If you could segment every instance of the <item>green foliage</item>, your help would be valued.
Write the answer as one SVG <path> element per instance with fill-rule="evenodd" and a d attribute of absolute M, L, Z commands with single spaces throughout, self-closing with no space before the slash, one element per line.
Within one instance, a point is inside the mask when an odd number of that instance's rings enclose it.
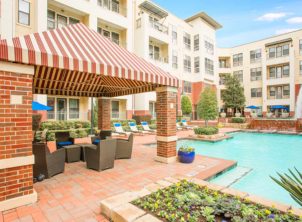
<path fill-rule="evenodd" d="M 142 122 L 148 122 L 150 125 L 152 117 L 151 115 L 133 115 L 132 118 L 137 124 L 140 124 Z"/>
<path fill-rule="evenodd" d="M 223 90 L 221 96 L 225 106 L 225 108 L 231 108 L 235 110 L 243 108 L 245 106 L 245 102 L 244 89 L 241 84 L 237 77 L 227 74 L 229 75 L 225 75 L 225 80 L 224 78 L 225 84 L 225 90 Z"/>
<path fill-rule="evenodd" d="M 233 117 L 231 120 L 232 123 L 245 123 L 246 119 L 245 121 L 245 118 L 241 117 Z"/>
<path fill-rule="evenodd" d="M 120 124 L 124 127 L 129 127 L 128 123 L 132 122 L 136 123 L 136 120 L 132 119 L 128 119 L 130 120 L 111 120 L 111 125 L 113 128 L 115 122 L 116 123 L 122 123 Z"/>
<path fill-rule="evenodd" d="M 145 211 L 156 216 L 161 220 L 171 222 L 190 222 L 207 221 L 212 222 L 219 221 L 223 218 L 227 218 L 227 221 L 238 222 L 277 222 L 285 221 L 283 222 L 299 221 L 299 218 L 290 213 L 285 213 L 273 208 L 267 208 L 258 204 L 255 204 L 250 201 L 209 189 L 187 181 L 183 180 L 166 188 L 165 188 L 152 193 L 151 194 L 133 201 L 132 203 Z"/>
<path fill-rule="evenodd" d="M 79 130 L 71 130 L 70 133 L 70 137 L 73 138 L 83 138 L 88 136 L 88 134 L 87 130 L 81 129 Z"/>
<path fill-rule="evenodd" d="M 94 101 L 93 110 L 93 123 L 94 127 L 97 127 L 98 125 L 98 100 L 96 100 Z"/>
<path fill-rule="evenodd" d="M 195 148 L 188 146 L 183 146 L 179 148 L 179 151 L 183 152 L 190 153 L 195 151 Z"/>
<path fill-rule="evenodd" d="M 181 106 L 182 114 L 184 115 L 188 115 L 192 113 L 192 104 L 191 100 L 189 96 L 183 95 L 181 98 Z"/>
<path fill-rule="evenodd" d="M 42 116 L 41 114 L 33 114 L 32 117 L 32 130 L 35 131 L 39 130 L 40 125 Z"/>
<path fill-rule="evenodd" d="M 204 91 L 201 93 L 199 101 L 197 107 L 197 113 L 199 117 L 200 118 L 204 120 L 205 120 L 206 126 L 208 125 L 208 120 L 213 120 L 217 118 L 218 114 L 218 106 L 216 92 L 209 87 L 206 87 Z"/>
<path fill-rule="evenodd" d="M 194 130 L 195 134 L 200 135 L 213 135 L 218 133 L 219 131 L 220 130 L 216 127 L 211 127 L 207 126 L 209 127 L 202 127 L 194 128 Z"/>
<path fill-rule="evenodd" d="M 46 121 L 41 123 L 40 130 L 48 129 L 49 130 L 67 130 L 74 129 L 87 128 L 91 128 L 91 123 L 87 121 Z"/>
<path fill-rule="evenodd" d="M 278 175 L 280 178 L 279 180 L 273 177 L 271 177 L 275 182 L 289 192 L 290 196 L 301 206 L 302 206 L 302 173 L 300 172 L 295 168 L 296 174 L 291 170 L 289 168 L 290 175 L 285 173 L 284 175 L 278 173 Z"/>

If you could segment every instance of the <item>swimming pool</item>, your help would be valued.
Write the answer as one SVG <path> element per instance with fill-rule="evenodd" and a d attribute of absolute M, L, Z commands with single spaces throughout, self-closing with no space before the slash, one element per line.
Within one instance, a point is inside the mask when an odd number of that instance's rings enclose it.
<path fill-rule="evenodd" d="M 264 134 L 239 132 L 237 133 L 233 133 L 233 138 L 231 139 L 215 143 L 191 140 L 179 140 L 176 146 L 187 145 L 195 147 L 197 154 L 238 161 L 238 167 L 248 169 L 246 174 L 232 184 L 230 187 L 276 201 L 298 206 L 291 198 L 288 193 L 275 183 L 269 176 L 277 176 L 275 172 L 287 172 L 289 167 L 291 169 L 295 167 L 299 170 L 302 170 L 302 136 L 273 134 Z M 213 180 L 211 182 L 216 183 L 220 183 L 236 168 Z"/>

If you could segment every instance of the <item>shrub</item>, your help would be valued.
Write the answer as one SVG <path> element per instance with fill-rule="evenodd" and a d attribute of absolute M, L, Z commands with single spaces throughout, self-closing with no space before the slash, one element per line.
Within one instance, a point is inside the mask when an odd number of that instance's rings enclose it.
<path fill-rule="evenodd" d="M 91 123 L 88 121 L 44 121 L 46 122 L 42 122 L 41 125 L 40 130 L 48 129 L 49 130 L 67 130 L 74 129 L 87 128 L 91 128 Z"/>
<path fill-rule="evenodd" d="M 156 119 L 152 119 L 150 122 L 150 125 L 156 125 L 157 121 Z"/>
<path fill-rule="evenodd" d="M 200 118 L 204 120 L 205 120 L 205 125 L 208 126 L 208 121 L 216 119 L 218 115 L 218 105 L 216 93 L 214 90 L 209 87 L 206 87 L 204 91 L 200 94 L 200 98 L 198 103 L 197 106 L 197 113 L 199 117 Z"/>
<path fill-rule="evenodd" d="M 218 129 L 217 127 L 199 127 L 194 129 L 195 134 L 200 135 L 212 135 L 217 134 L 219 130 Z"/>
<path fill-rule="evenodd" d="M 150 124 L 149 127 L 151 129 L 157 129 L 157 125 L 155 124 Z"/>
<path fill-rule="evenodd" d="M 245 123 L 245 118 L 241 117 L 233 117 L 231 120 L 232 123 Z"/>
<path fill-rule="evenodd" d="M 183 146 L 179 148 L 179 151 L 188 153 L 196 151 L 195 150 L 195 148 L 187 146 Z"/>
<path fill-rule="evenodd" d="M 181 97 L 181 106 L 182 114 L 184 115 L 188 115 L 192 113 L 192 104 L 191 100 L 189 96 L 184 95 L 184 96 Z"/>
<path fill-rule="evenodd" d="M 139 115 L 133 115 L 133 116 L 132 118 L 137 122 L 135 123 L 140 124 L 142 122 L 146 122 L 150 123 L 152 118 L 152 116 L 150 115 L 143 115 L 137 116 Z"/>
<path fill-rule="evenodd" d="M 35 131 L 39 130 L 40 125 L 42 116 L 41 114 L 33 114 L 32 117 L 32 130 Z"/>

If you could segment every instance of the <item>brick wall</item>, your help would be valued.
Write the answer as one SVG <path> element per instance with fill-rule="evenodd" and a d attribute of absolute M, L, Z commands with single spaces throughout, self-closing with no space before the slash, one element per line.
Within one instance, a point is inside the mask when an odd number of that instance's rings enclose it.
<path fill-rule="evenodd" d="M 32 95 L 32 75 L 8 72 L 0 71 L 0 160 L 28 156 L 32 155 Z M 4 169 L 0 169 L 0 201 L 7 200 L 15 197 L 33 193 L 32 170 L 32 165 L 25 166 L 22 166 Z"/>
<path fill-rule="evenodd" d="M 271 130 L 295 130 L 296 128 L 296 121 L 294 120 L 267 120 L 263 119 L 261 120 L 253 119 L 250 124 L 250 128 L 252 129 Z"/>
<path fill-rule="evenodd" d="M 106 98 L 99 98 L 98 101 L 98 129 L 103 130 L 111 130 L 111 100 Z"/>
<path fill-rule="evenodd" d="M 159 137 L 166 138 L 176 136 L 176 102 L 177 92 L 169 91 L 165 90 L 157 91 L 157 102 L 156 106 L 157 118 L 157 136 Z M 157 154 L 158 156 L 167 158 L 176 156 L 176 141 L 157 141 Z"/>
<path fill-rule="evenodd" d="M 302 132 L 302 119 L 298 119 L 296 122 L 296 131 L 298 132 Z"/>

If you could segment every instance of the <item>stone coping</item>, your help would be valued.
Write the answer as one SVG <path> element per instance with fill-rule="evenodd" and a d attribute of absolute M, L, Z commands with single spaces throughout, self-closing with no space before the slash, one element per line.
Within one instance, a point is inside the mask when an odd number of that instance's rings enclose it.
<path fill-rule="evenodd" d="M 301 133 L 294 131 L 282 131 L 278 130 L 280 131 L 276 130 L 265 130 L 249 129 L 244 129 L 246 130 L 241 130 L 242 132 L 257 133 L 275 134 L 288 135 L 302 135 L 302 133 Z"/>
<path fill-rule="evenodd" d="M 222 141 L 224 140 L 233 138 L 233 136 L 226 134 L 218 136 L 213 135 L 209 135 L 204 137 L 198 137 L 200 136 L 193 134 L 195 135 L 191 135 L 188 137 L 181 138 L 182 140 L 187 139 L 200 141 L 211 142 L 217 142 Z M 216 135 L 218 135 L 217 133 Z"/>
<path fill-rule="evenodd" d="M 262 206 L 267 207 L 272 207 L 285 213 L 291 213 L 298 216 L 302 216 L 302 209 L 292 207 L 292 206 L 276 202 L 269 200 L 234 189 L 218 185 L 202 180 L 195 178 L 191 178 L 180 176 L 176 176 L 172 177 L 168 177 L 146 186 L 142 190 L 136 191 L 130 191 L 108 198 L 100 202 L 101 213 L 111 221 L 116 222 L 160 222 L 161 220 L 146 212 L 130 203 L 134 200 L 148 195 L 160 189 L 167 187 L 184 179 L 197 184 L 202 187 L 206 187 L 212 190 L 219 191 L 226 194 L 231 195 L 244 199 L 248 200 L 256 204 L 264 205 Z"/>

